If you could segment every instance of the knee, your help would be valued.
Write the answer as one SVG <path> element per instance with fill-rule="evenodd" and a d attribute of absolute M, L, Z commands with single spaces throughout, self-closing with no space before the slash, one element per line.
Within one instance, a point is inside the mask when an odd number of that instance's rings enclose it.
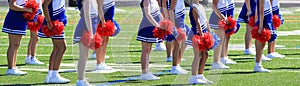
<path fill-rule="evenodd" d="M 14 43 L 10 43 L 9 47 L 12 48 L 18 48 L 20 45 L 20 43 L 16 42 L 12 42 Z"/>

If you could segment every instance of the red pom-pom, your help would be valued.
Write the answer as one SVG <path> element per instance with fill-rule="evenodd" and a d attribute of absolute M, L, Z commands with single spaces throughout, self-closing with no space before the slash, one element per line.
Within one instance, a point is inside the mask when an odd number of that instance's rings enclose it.
<path fill-rule="evenodd" d="M 178 28 L 176 29 L 178 33 L 178 37 L 176 39 L 177 41 L 181 41 L 185 39 L 186 39 L 186 34 L 182 29 Z"/>
<path fill-rule="evenodd" d="M 28 20 L 30 20 L 34 19 L 35 16 L 37 11 L 38 11 L 39 4 L 35 1 L 37 0 L 27 0 L 25 4 L 25 8 L 31 8 L 32 9 L 32 13 L 26 12 L 23 13 L 24 18 Z"/>
<path fill-rule="evenodd" d="M 51 21 L 50 25 L 51 24 L 52 27 L 53 25 L 52 31 L 48 29 L 50 28 L 47 27 L 47 25 L 43 25 L 42 29 L 42 33 L 43 31 L 44 35 L 49 36 L 57 36 L 61 35 L 64 30 L 64 26 L 63 22 L 59 22 L 58 20 L 54 21 Z"/>
<path fill-rule="evenodd" d="M 271 33 L 269 29 L 265 28 L 261 31 L 261 34 L 258 33 L 258 29 L 259 31 L 258 27 L 254 27 L 251 32 L 252 36 L 252 38 L 253 38 L 260 41 L 261 42 L 268 42 L 266 41 L 270 40 L 271 37 Z"/>
<path fill-rule="evenodd" d="M 273 15 L 272 22 L 275 29 L 278 29 L 279 28 L 281 24 L 281 20 L 279 16 L 277 15 Z"/>
<path fill-rule="evenodd" d="M 38 15 L 37 20 L 36 22 L 27 22 L 27 25 L 30 30 L 30 31 L 35 32 L 36 32 L 41 28 L 44 18 L 42 15 Z"/>
<path fill-rule="evenodd" d="M 230 24 L 226 24 L 227 28 L 230 29 L 236 28 L 236 19 L 231 17 L 231 16 L 227 18 L 227 19 L 229 23 Z"/>
<path fill-rule="evenodd" d="M 82 36 L 80 40 L 82 44 L 88 48 L 95 50 L 101 47 L 103 39 L 102 39 L 100 35 L 96 33 L 94 36 L 95 37 L 93 37 L 91 32 L 87 31 L 85 31 Z"/>
<path fill-rule="evenodd" d="M 98 35 L 105 36 L 112 36 L 114 34 L 115 30 L 114 23 L 110 20 L 106 21 L 103 28 L 101 23 L 98 24 L 97 32 L 96 30 L 96 32 L 100 34 Z"/>
<path fill-rule="evenodd" d="M 227 28 L 225 20 L 221 19 L 222 20 L 219 20 L 218 24 L 219 28 L 224 29 L 222 30 L 227 30 L 229 28 Z"/>
<path fill-rule="evenodd" d="M 64 30 L 64 23 L 63 22 L 59 22 L 57 19 L 56 21 L 52 21 L 52 22 L 54 25 L 52 32 L 54 36 L 55 35 L 57 36 L 61 35 Z"/>
<path fill-rule="evenodd" d="M 173 24 L 170 20 L 166 19 L 162 19 L 159 23 L 159 27 L 164 29 L 171 30 L 172 30 Z"/>
<path fill-rule="evenodd" d="M 255 27 L 255 17 L 253 16 L 251 16 L 248 21 L 249 21 L 248 25 L 251 27 Z"/>
<path fill-rule="evenodd" d="M 199 51 L 204 51 L 211 48 L 212 46 L 213 48 L 214 41 L 212 35 L 209 33 L 203 33 L 203 36 L 195 35 L 192 39 L 193 45 L 197 47 Z"/>

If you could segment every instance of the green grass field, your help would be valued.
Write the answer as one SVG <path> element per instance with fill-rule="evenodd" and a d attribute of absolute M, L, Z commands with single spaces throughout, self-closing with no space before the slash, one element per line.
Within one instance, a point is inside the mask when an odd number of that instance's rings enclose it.
<path fill-rule="evenodd" d="M 135 77 L 141 74 L 140 67 L 141 42 L 135 40 L 136 35 L 138 30 L 138 26 L 142 16 L 141 11 L 139 7 L 123 7 L 119 9 L 125 10 L 124 12 L 120 11 L 116 12 L 115 17 L 122 29 L 119 35 L 115 37 L 110 37 L 107 54 L 112 58 L 106 59 L 106 63 L 116 69 L 117 71 L 108 73 L 104 71 L 96 72 L 87 72 L 86 75 L 87 79 L 91 84 L 98 85 L 112 84 L 113 85 L 142 85 L 140 86 L 149 85 L 189 85 L 188 80 L 191 74 L 185 75 L 172 75 L 168 72 L 171 68 L 171 63 L 165 62 L 166 54 L 164 51 L 155 52 L 151 52 L 151 72 L 158 74 L 161 79 L 153 81 L 129 80 L 128 77 Z M 230 49 L 228 56 L 239 64 L 234 65 L 230 65 L 231 68 L 227 70 L 210 70 L 212 61 L 212 56 L 213 52 L 209 51 L 209 57 L 204 75 L 210 80 L 214 81 L 214 85 L 237 86 L 235 85 L 250 86 L 257 85 L 262 86 L 273 85 L 280 86 L 286 85 L 293 86 L 300 85 L 300 39 L 299 33 L 295 32 L 295 35 L 278 36 L 276 44 L 277 45 L 285 46 L 275 49 L 278 52 L 287 56 L 281 59 L 274 59 L 270 61 L 262 63 L 265 68 L 271 69 L 271 73 L 256 73 L 252 72 L 255 63 L 254 62 L 253 55 L 243 55 L 243 48 L 238 49 L 236 50 Z M 47 64 L 38 66 L 34 65 L 25 65 L 25 59 L 27 51 L 27 45 L 29 41 L 29 31 L 27 31 L 27 35 L 23 37 L 17 58 L 18 58 L 17 64 L 18 68 L 29 73 L 24 76 L 6 76 L 5 73 L 7 68 L 6 51 L 8 47 L 8 39 L 7 34 L 0 32 L 0 39 L 0 62 L 0 85 L 48 85 L 43 83 L 47 74 L 49 57 L 52 50 L 51 39 L 40 39 L 37 48 L 37 57 Z M 70 84 L 58 84 L 61 85 L 75 85 L 77 79 L 77 75 L 75 71 L 78 59 L 78 44 L 73 44 L 73 33 L 79 18 L 79 11 L 67 10 L 68 22 L 67 26 L 65 29 L 66 39 L 68 47 L 62 61 L 61 69 L 60 70 L 65 72 L 60 73 L 62 76 L 71 80 Z M 290 31 L 298 30 L 300 27 L 300 8 L 282 8 L 283 16 L 285 19 L 285 24 L 279 29 L 278 33 L 293 33 Z M 240 31 L 231 37 L 230 45 L 244 45 L 245 24 L 242 24 Z M 187 49 L 184 54 L 185 61 L 182 62 L 181 66 L 190 71 L 193 58 L 193 53 L 192 49 Z M 5 16 L 8 10 L 6 9 L 1 9 L 0 14 L 0 27 L 2 27 Z M 87 70 L 93 70 L 95 65 L 96 60 L 89 59 L 87 66 Z M 187 14 L 186 19 L 186 23 L 189 24 L 189 18 Z M 208 17 L 212 10 L 208 10 Z M 239 12 L 237 9 L 235 19 Z M 265 55 L 267 52 L 265 49 Z"/>

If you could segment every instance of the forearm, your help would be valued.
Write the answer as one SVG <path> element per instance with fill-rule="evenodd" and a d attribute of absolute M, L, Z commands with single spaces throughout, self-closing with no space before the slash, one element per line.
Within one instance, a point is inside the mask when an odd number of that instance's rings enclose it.
<path fill-rule="evenodd" d="M 103 6 L 102 8 L 104 0 L 97 0 L 98 8 L 98 14 L 100 18 L 101 22 L 105 22 L 104 19 L 104 15 Z"/>
<path fill-rule="evenodd" d="M 247 10 L 250 11 L 251 11 L 251 7 L 250 0 L 245 0 Z"/>
<path fill-rule="evenodd" d="M 17 5 L 15 1 L 16 0 L 13 0 L 9 2 L 9 8 L 15 11 L 26 11 L 26 8 L 22 6 Z"/>
<path fill-rule="evenodd" d="M 218 0 L 213 0 L 213 4 L 212 8 L 215 14 L 221 19 L 225 19 L 225 16 L 221 14 L 221 13 L 217 8 Z"/>
<path fill-rule="evenodd" d="M 51 0 L 45 0 L 45 1 L 42 6 L 43 8 L 44 15 L 47 23 L 51 21 L 49 13 L 48 6 L 50 4 Z"/>
<path fill-rule="evenodd" d="M 259 18 L 260 22 L 259 26 L 260 28 L 258 29 L 262 29 L 264 20 L 264 5 L 265 1 L 263 0 L 261 0 L 259 4 L 260 10 L 259 8 L 259 13 L 260 17 Z"/>
<path fill-rule="evenodd" d="M 85 0 L 81 3 L 83 3 L 83 10 L 84 18 L 86 26 L 89 31 L 92 31 L 92 26 L 90 12 L 90 3 L 91 5 L 90 0 Z"/>

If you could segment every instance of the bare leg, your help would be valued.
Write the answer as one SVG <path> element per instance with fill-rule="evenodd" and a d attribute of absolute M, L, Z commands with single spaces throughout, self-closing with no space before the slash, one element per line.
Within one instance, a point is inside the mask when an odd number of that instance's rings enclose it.
<path fill-rule="evenodd" d="M 179 41 L 181 42 L 179 54 L 179 59 L 178 57 L 177 61 L 178 59 L 177 64 L 179 64 L 181 63 L 181 60 L 183 56 L 186 46 L 185 41 L 187 40 L 183 39 L 185 40 Z"/>
<path fill-rule="evenodd" d="M 173 46 L 172 42 L 166 42 L 166 45 L 167 57 L 171 57 L 171 56 L 173 49 L 174 46 Z"/>
<path fill-rule="evenodd" d="M 257 40 L 255 41 L 256 51 L 256 61 L 258 64 L 261 60 L 263 52 L 263 49 L 265 45 L 265 41 L 264 43 Z"/>
<path fill-rule="evenodd" d="M 82 80 L 86 77 L 85 76 L 86 63 L 88 55 L 88 51 L 89 49 L 81 44 L 80 42 L 79 44 L 80 56 L 78 61 L 77 70 L 78 74 L 77 72 L 78 80 Z"/>
<path fill-rule="evenodd" d="M 58 70 L 60 66 L 63 55 L 65 53 L 66 47 L 65 39 L 52 39 L 53 45 L 54 48 L 50 58 L 50 61 L 49 70 Z M 50 67 L 51 65 L 52 67 L 52 68 Z"/>
<path fill-rule="evenodd" d="M 141 59 L 142 73 L 145 74 L 148 72 L 149 72 L 149 64 L 150 60 L 149 62 L 150 58 L 149 55 L 150 55 L 152 43 L 142 42 L 142 50 Z"/>
<path fill-rule="evenodd" d="M 38 40 L 37 32 L 30 32 L 30 40 L 28 46 L 28 51 L 27 55 L 31 55 L 31 56 L 35 57 L 36 53 L 36 46 L 39 39 Z"/>
<path fill-rule="evenodd" d="M 175 66 L 179 65 L 178 64 L 178 60 L 180 55 L 180 47 L 181 43 L 178 41 L 174 41 L 174 46 L 173 57 L 173 61 L 172 65 Z"/>
<path fill-rule="evenodd" d="M 228 55 L 228 48 L 229 44 L 230 36 L 225 36 L 225 41 L 224 45 L 225 45 L 223 48 L 221 56 L 221 58 L 227 57 Z"/>
<path fill-rule="evenodd" d="M 9 34 L 9 46 L 7 50 L 7 55 L 8 69 L 11 69 L 16 67 L 16 58 L 18 50 L 22 36 L 23 35 L 19 35 Z"/>
<path fill-rule="evenodd" d="M 202 51 L 202 57 L 199 65 L 201 65 L 199 67 L 198 74 L 204 74 L 204 70 L 205 66 L 208 56 L 208 52 L 204 51 Z"/>
<path fill-rule="evenodd" d="M 268 42 L 268 54 L 276 52 L 275 51 L 275 41 L 271 41 L 273 42 Z"/>
<path fill-rule="evenodd" d="M 102 44 L 100 48 L 96 49 L 96 56 L 97 64 L 102 64 L 100 63 L 105 62 L 105 58 L 107 45 L 109 40 L 109 38 L 110 37 L 106 36 L 101 38 L 103 38 L 103 40 Z"/>
<path fill-rule="evenodd" d="M 218 59 L 220 59 L 223 48 L 225 45 L 224 46 L 225 42 L 224 44 L 225 40 L 225 34 L 223 30 L 215 30 L 215 32 L 220 38 L 221 39 L 220 42 L 219 46 L 217 46 L 214 50 L 214 62 L 219 62 L 220 60 Z"/>
<path fill-rule="evenodd" d="M 194 59 L 192 63 L 192 75 L 196 76 L 200 66 L 199 67 L 200 61 L 202 57 L 200 57 L 200 51 L 195 47 L 193 47 L 194 51 Z"/>
<path fill-rule="evenodd" d="M 252 37 L 251 32 L 252 28 L 248 25 L 250 24 L 246 24 L 246 28 L 245 39 L 245 48 L 248 49 L 252 47 Z"/>

